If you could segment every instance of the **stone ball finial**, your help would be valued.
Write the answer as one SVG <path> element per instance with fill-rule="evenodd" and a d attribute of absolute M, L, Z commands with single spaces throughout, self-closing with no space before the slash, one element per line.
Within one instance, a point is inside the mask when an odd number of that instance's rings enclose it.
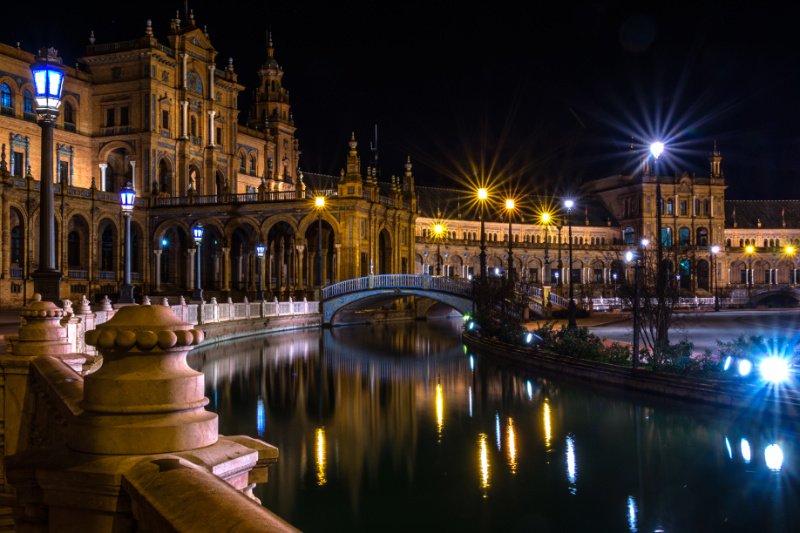
<path fill-rule="evenodd" d="M 182 321 L 166 306 L 124 306 L 108 321 L 86 333 L 86 344 L 97 347 L 104 357 L 103 366 L 84 380 L 83 412 L 68 433 L 68 447 L 81 452 L 105 454 L 140 454 L 163 453 L 200 448 L 216 443 L 217 437 L 217 414 L 204 410 L 209 401 L 204 395 L 204 375 L 186 364 L 186 354 L 204 339 L 203 332 Z"/>
<path fill-rule="evenodd" d="M 214 298 L 213 295 L 210 299 L 210 305 L 217 305 L 217 301 L 215 296 Z"/>
<path fill-rule="evenodd" d="M 169 301 L 167 297 L 163 297 L 161 302 L 162 306 L 167 307 L 169 307 Z"/>
<path fill-rule="evenodd" d="M 68 299 L 64 299 L 62 303 L 63 303 L 63 310 L 65 315 L 70 314 L 74 314 L 74 313 L 72 305 L 72 301 Z"/>
<path fill-rule="evenodd" d="M 32 302 L 21 310 L 20 315 L 26 319 L 35 319 L 39 318 L 44 319 L 61 319 L 64 315 L 64 310 L 55 305 L 53 302 L 46 301 L 42 301 L 42 295 L 36 292 L 33 296 Z"/>
<path fill-rule="evenodd" d="M 51 355 L 59 355 L 71 353 L 71 346 L 67 339 L 67 333 L 66 328 L 62 326 L 61 321 L 65 315 L 64 311 L 52 302 L 42 300 L 41 294 L 35 293 L 29 305 L 21 309 L 20 314 L 23 323 L 20 327 L 18 337 L 12 344 L 11 350 L 14 355 L 28 356 Z"/>
<path fill-rule="evenodd" d="M 150 296 L 145 295 L 144 297 L 143 295 L 142 305 L 151 305 L 151 301 L 149 297 Z"/>
<path fill-rule="evenodd" d="M 92 313 L 90 303 L 88 299 L 85 294 L 81 298 L 78 309 L 78 314 L 87 314 Z"/>
<path fill-rule="evenodd" d="M 179 305 L 184 306 L 186 305 L 186 301 L 183 295 L 180 295 L 179 300 Z"/>
<path fill-rule="evenodd" d="M 109 295 L 105 295 L 101 303 L 101 309 L 104 311 L 109 311 L 113 310 L 113 308 L 110 300 L 108 296 Z"/>

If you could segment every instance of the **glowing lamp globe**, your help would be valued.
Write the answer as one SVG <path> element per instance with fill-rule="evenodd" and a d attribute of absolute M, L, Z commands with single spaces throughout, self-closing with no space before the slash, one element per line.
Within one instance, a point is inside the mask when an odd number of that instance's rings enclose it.
<path fill-rule="evenodd" d="M 506 210 L 514 210 L 515 206 L 515 200 L 513 199 L 506 199 L 505 202 L 505 206 Z"/>
<path fill-rule="evenodd" d="M 120 201 L 123 212 L 130 212 L 133 210 L 135 201 L 136 193 L 132 186 L 132 185 L 129 181 L 120 191 Z"/>
<path fill-rule="evenodd" d="M 663 142 L 658 141 L 650 144 L 650 151 L 654 158 L 658 159 L 663 152 L 665 147 Z"/>
<path fill-rule="evenodd" d="M 53 115 L 57 114 L 61 103 L 61 96 L 64 77 L 64 72 L 62 68 L 59 64 L 61 60 L 57 57 L 55 49 L 48 49 L 41 60 L 31 66 L 31 71 L 33 76 L 35 93 L 36 107 L 37 112 L 44 115 L 49 114 Z"/>
<path fill-rule="evenodd" d="M 488 190 L 485 188 L 479 188 L 477 192 L 477 196 L 479 200 L 486 200 L 488 197 Z"/>
<path fill-rule="evenodd" d="M 568 199 L 564 201 L 564 205 L 566 209 L 571 210 L 574 206 L 574 202 L 572 199 Z"/>
<path fill-rule="evenodd" d="M 204 231 L 202 225 L 200 224 L 195 225 L 192 230 L 193 236 L 195 243 L 199 244 L 201 243 Z"/>
<path fill-rule="evenodd" d="M 265 246 L 261 243 L 259 243 L 256 247 L 256 253 L 259 258 L 263 258 L 265 253 Z"/>
<path fill-rule="evenodd" d="M 325 205 L 325 197 L 323 196 L 319 196 L 315 197 L 315 207 L 319 208 L 323 208 Z"/>

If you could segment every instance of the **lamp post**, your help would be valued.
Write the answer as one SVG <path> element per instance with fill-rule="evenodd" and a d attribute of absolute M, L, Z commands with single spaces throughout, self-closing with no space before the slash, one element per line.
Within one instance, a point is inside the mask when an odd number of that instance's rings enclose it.
<path fill-rule="evenodd" d="M 714 296 L 714 311 L 720 311 L 720 305 L 718 295 L 718 288 L 717 271 L 715 262 L 716 260 L 716 255 L 720 252 L 720 247 L 717 245 L 712 245 L 710 249 L 711 255 L 711 261 L 712 277 L 711 275 L 712 288 Z"/>
<path fill-rule="evenodd" d="M 437 260 L 436 275 L 439 276 L 441 275 L 441 267 L 442 265 L 440 248 L 441 240 L 443 236 L 445 231 L 444 226 L 440 221 L 434 224 L 433 231 L 434 235 L 437 245 Z"/>
<path fill-rule="evenodd" d="M 31 275 L 34 281 L 34 291 L 41 294 L 43 301 L 60 302 L 60 283 L 63 275 L 56 269 L 55 252 L 54 201 L 54 163 L 53 158 L 54 140 L 53 133 L 61 102 L 61 94 L 64 77 L 64 73 L 56 49 L 42 49 L 39 61 L 31 66 L 36 96 L 36 110 L 42 132 L 42 145 L 40 187 L 39 236 L 39 261 L 37 270 Z"/>
<path fill-rule="evenodd" d="M 120 199 L 124 223 L 125 238 L 124 255 L 125 266 L 124 275 L 124 282 L 120 289 L 119 303 L 126 303 L 130 304 L 134 303 L 134 288 L 131 282 L 131 233 L 130 229 L 132 212 L 134 207 L 136 193 L 129 181 L 120 191 Z"/>
<path fill-rule="evenodd" d="M 792 262 L 792 272 L 790 282 L 793 286 L 797 283 L 796 274 L 795 261 L 795 257 L 796 250 L 795 246 L 791 245 L 787 245 L 784 249 L 784 255 L 791 258 Z"/>
<path fill-rule="evenodd" d="M 197 274 L 196 287 L 193 294 L 193 300 L 200 302 L 203 301 L 203 293 L 201 283 L 201 243 L 204 232 L 202 224 L 198 223 L 193 227 L 192 232 L 195 244 L 197 257 L 196 262 Z"/>
<path fill-rule="evenodd" d="M 258 271 L 259 275 L 258 290 L 258 297 L 259 301 L 264 301 L 264 266 L 265 246 L 261 243 L 256 244 L 256 253 L 258 260 Z"/>
<path fill-rule="evenodd" d="M 486 255 L 486 240 L 484 214 L 485 208 L 485 203 L 488 198 L 488 190 L 485 188 L 479 188 L 477 191 L 477 196 L 480 208 L 480 254 L 479 252 L 480 267 L 481 283 L 485 282 L 487 274 Z"/>
<path fill-rule="evenodd" d="M 508 267 L 507 278 L 510 283 L 513 283 L 514 279 L 513 262 L 513 244 L 512 225 L 513 215 L 515 208 L 515 200 L 511 198 L 507 198 L 505 201 L 505 207 L 508 218 Z"/>
<path fill-rule="evenodd" d="M 542 284 L 550 284 L 549 252 L 549 225 L 551 220 L 551 216 L 549 212 L 543 212 L 540 216 L 540 223 L 545 226 L 545 238 L 544 261 L 543 279 Z"/>
<path fill-rule="evenodd" d="M 633 308 L 633 343 L 632 364 L 634 369 L 638 368 L 639 364 L 639 350 L 640 328 L 639 322 L 640 294 L 640 272 L 642 268 L 642 262 L 641 257 L 636 256 L 633 251 L 628 251 L 625 255 L 626 262 L 630 264 L 634 262 L 634 285 Z"/>
<path fill-rule="evenodd" d="M 574 287 L 572 272 L 573 261 L 572 228 L 571 212 L 574 206 L 574 202 L 571 198 L 564 201 L 564 205 L 567 211 L 568 235 L 569 242 L 568 243 L 569 264 L 568 269 L 569 292 L 568 315 L 568 329 L 574 329 L 577 327 L 576 320 L 576 305 L 574 299 Z"/>
<path fill-rule="evenodd" d="M 321 222 L 322 212 L 325 206 L 325 196 L 315 196 L 315 207 L 317 210 L 318 233 L 317 252 L 317 265 L 316 286 L 321 289 L 323 282 L 322 270 L 323 266 L 322 253 L 322 227 Z"/>
<path fill-rule="evenodd" d="M 667 311 L 666 304 L 666 285 L 667 281 L 666 277 L 665 266 L 663 262 L 663 246 L 664 236 L 662 230 L 662 200 L 660 182 L 658 171 L 658 161 L 660 156 L 664 151 L 665 147 L 664 143 L 660 141 L 655 141 L 650 146 L 650 152 L 654 158 L 653 171 L 656 181 L 656 236 L 657 240 L 656 247 L 656 297 L 657 303 L 656 316 L 656 342 L 658 346 L 664 346 L 668 341 L 668 335 L 666 315 Z"/>
<path fill-rule="evenodd" d="M 747 245 L 745 248 L 745 253 L 748 259 L 747 283 L 747 287 L 748 307 L 752 307 L 751 296 L 753 281 L 753 271 L 752 266 L 753 256 L 755 252 L 755 249 L 754 245 Z"/>
<path fill-rule="evenodd" d="M 612 271 L 613 287 L 613 296 L 616 301 L 617 293 L 616 287 L 618 274 L 615 270 L 613 273 Z"/>

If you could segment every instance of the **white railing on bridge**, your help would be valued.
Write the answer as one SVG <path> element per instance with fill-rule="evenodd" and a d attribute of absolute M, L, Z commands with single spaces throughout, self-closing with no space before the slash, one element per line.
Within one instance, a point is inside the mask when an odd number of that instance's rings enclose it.
<path fill-rule="evenodd" d="M 453 278 L 441 276 L 433 276 L 422 274 L 383 274 L 381 275 L 374 275 L 342 281 L 324 288 L 322 292 L 322 299 L 327 300 L 343 294 L 374 289 L 418 289 L 435 291 L 471 297 L 472 293 L 472 282 L 462 278 Z"/>

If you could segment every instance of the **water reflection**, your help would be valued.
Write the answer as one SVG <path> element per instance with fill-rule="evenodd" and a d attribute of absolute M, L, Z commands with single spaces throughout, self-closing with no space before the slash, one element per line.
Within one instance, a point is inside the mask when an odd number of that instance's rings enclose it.
<path fill-rule="evenodd" d="M 796 428 L 723 416 L 699 418 L 693 412 L 595 392 L 494 364 L 488 358 L 464 352 L 455 323 L 408 324 L 286 333 L 212 346 L 190 353 L 190 363 L 206 374 L 206 394 L 214 399 L 222 433 L 258 436 L 280 448 L 280 460 L 270 471 L 270 483 L 255 490 L 267 506 L 305 531 L 340 529 L 359 531 L 414 529 L 421 522 L 430 530 L 554 530 L 655 531 L 720 530 L 724 526 L 746 530 L 762 525 L 764 515 L 773 517 L 764 531 L 783 531 L 782 525 L 800 517 L 792 502 L 797 500 Z M 577 494 L 578 472 L 581 476 L 581 492 Z"/>

